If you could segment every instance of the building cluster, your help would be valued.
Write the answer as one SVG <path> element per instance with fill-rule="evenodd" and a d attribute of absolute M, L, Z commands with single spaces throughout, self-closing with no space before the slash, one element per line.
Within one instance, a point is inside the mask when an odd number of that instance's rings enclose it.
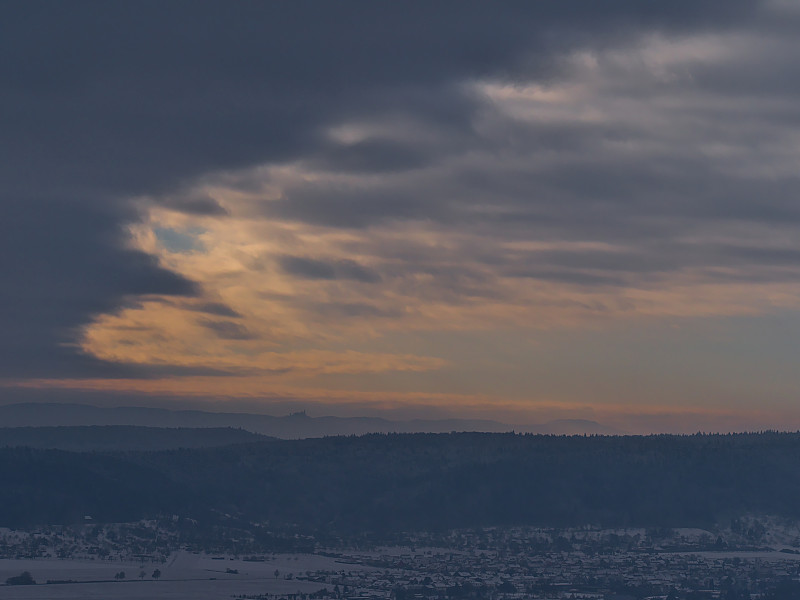
<path fill-rule="evenodd" d="M 280 577 L 316 584 L 303 586 L 317 592 L 277 595 L 266 590 L 263 594 L 241 598 L 280 600 L 415 600 L 654 599 L 673 600 L 718 599 L 723 600 L 800 598 L 800 556 L 793 530 L 782 536 L 791 543 L 768 546 L 767 527 L 758 529 L 758 540 L 752 535 L 753 527 L 743 528 L 737 523 L 735 531 L 671 530 L 605 530 L 596 528 L 564 529 L 500 528 L 440 533 L 407 534 L 387 545 L 333 548 L 317 546 L 313 553 L 327 557 L 335 568 L 303 571 L 301 559 L 295 572 L 280 572 Z M 0 530 L 0 558 L 25 559 L 45 558 L 163 563 L 175 552 L 198 552 L 196 539 L 192 547 L 182 541 L 178 528 L 162 522 L 144 521 L 136 524 L 84 525 L 71 528 L 57 527 L 25 531 Z M 276 560 L 275 552 L 254 552 L 252 546 L 229 537 L 230 547 L 218 558 L 262 563 Z M 237 552 L 236 547 L 247 547 L 248 553 Z M 783 597 L 775 590 L 789 590 Z"/>
<path fill-rule="evenodd" d="M 782 552 L 647 552 L 622 550 L 601 554 L 588 555 L 579 550 L 532 554 L 525 552 L 514 554 L 497 550 L 453 551 L 440 548 L 389 554 L 350 554 L 347 558 L 349 569 L 336 572 L 318 571 L 298 578 L 317 582 L 332 597 L 408 600 L 483 599 L 498 600 L 556 599 L 693 598 L 725 599 L 758 598 L 788 582 L 800 582 L 800 562 Z"/>

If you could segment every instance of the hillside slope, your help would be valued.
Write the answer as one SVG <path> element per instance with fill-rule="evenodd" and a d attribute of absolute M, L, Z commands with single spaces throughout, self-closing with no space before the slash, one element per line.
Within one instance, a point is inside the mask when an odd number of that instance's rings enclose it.
<path fill-rule="evenodd" d="M 308 531 L 388 531 L 519 524 L 558 526 L 592 524 L 614 526 L 706 526 L 739 514 L 754 512 L 800 517 L 800 434 L 760 434 L 626 437 L 577 437 L 500 434 L 398 434 L 267 442 L 212 448 L 120 453 L 80 453 L 0 448 L 0 525 L 10 526 L 77 519 L 88 513 L 99 519 L 132 520 L 159 513 L 184 515 L 206 520 L 226 517 L 243 523 L 268 521 L 273 526 L 291 526 Z"/>

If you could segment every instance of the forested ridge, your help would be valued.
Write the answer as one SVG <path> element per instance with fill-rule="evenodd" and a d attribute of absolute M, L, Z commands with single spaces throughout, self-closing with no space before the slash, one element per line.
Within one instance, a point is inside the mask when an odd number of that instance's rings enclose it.
<path fill-rule="evenodd" d="M 0 527 L 80 521 L 87 514 L 97 520 L 124 521 L 162 514 L 175 514 L 198 519 L 235 519 L 242 523 L 267 521 L 274 526 L 293 526 L 305 531 L 391 531 L 508 525 L 575 526 L 586 524 L 613 526 L 707 526 L 747 512 L 800 517 L 800 433 L 768 433 L 679 436 L 553 436 L 502 434 L 392 434 L 251 443 L 209 448 L 140 452 L 71 452 L 25 448 L 0 448 Z"/>

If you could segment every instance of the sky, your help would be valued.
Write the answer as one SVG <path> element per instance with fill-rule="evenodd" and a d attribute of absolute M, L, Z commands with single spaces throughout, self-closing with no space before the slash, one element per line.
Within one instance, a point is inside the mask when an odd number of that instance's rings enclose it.
<path fill-rule="evenodd" d="M 563 418 L 590 419 L 632 433 L 800 429 L 800 66 L 800 4 L 791 0 L 730 0 L 502 2 L 215 2 L 57 3 L 33 1 L 0 3 L 0 402 L 56 400 L 253 410 L 273 414 L 301 408 L 312 414 L 487 418 L 528 425 Z"/>

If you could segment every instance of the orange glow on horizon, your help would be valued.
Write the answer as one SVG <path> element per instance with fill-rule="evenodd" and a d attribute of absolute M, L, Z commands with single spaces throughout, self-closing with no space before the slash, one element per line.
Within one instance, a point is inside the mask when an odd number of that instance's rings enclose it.
<path fill-rule="evenodd" d="M 433 410 L 444 418 L 489 419 L 522 426 L 540 424 L 559 419 L 578 419 L 593 420 L 628 434 L 748 431 L 772 429 L 800 430 L 800 418 L 789 411 L 765 409 L 737 409 L 691 405 L 654 405 L 614 403 L 581 403 L 550 400 L 516 399 L 499 399 L 481 395 L 355 391 L 336 391 L 323 389 L 274 386 L 269 380 L 257 377 L 188 377 L 164 379 L 33 379 L 1 382 L 0 387 L 46 390 L 81 390 L 89 392 L 132 392 L 146 396 L 194 399 L 202 405 L 204 401 L 249 400 L 248 406 L 260 406 L 268 413 L 273 403 L 293 402 L 313 407 L 319 416 L 339 412 L 367 411 L 371 414 L 390 413 L 398 409 L 423 412 Z"/>

